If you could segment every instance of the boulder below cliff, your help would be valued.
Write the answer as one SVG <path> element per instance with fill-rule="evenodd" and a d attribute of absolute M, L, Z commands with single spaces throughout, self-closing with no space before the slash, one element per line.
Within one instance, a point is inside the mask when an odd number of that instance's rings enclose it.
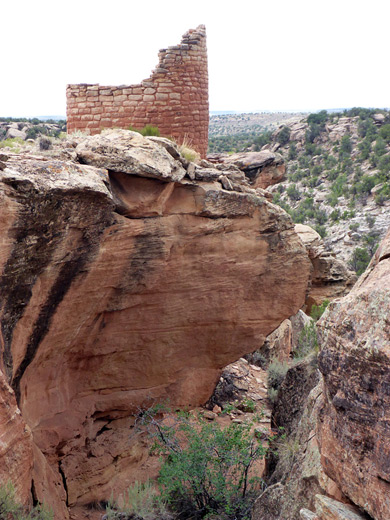
<path fill-rule="evenodd" d="M 266 337 L 285 318 L 296 313 L 303 304 L 310 271 L 310 261 L 289 217 L 246 183 L 239 186 L 236 172 L 196 169 L 196 179 L 190 177 L 186 163 L 174 157 L 158 140 L 148 140 L 128 131 L 114 131 L 87 139 L 63 155 L 76 156 L 83 163 L 31 156 L 10 156 L 0 167 L 0 258 L 1 282 L 0 309 L 2 368 L 14 392 L 24 420 L 32 432 L 35 457 L 32 475 L 38 500 L 53 502 L 53 492 L 61 504 L 63 492 L 68 506 L 110 498 L 113 489 L 119 492 L 137 478 L 133 472 L 144 460 L 129 432 L 134 421 L 133 414 L 156 401 L 169 400 L 173 406 L 198 405 L 209 399 L 223 367 L 261 345 Z"/>

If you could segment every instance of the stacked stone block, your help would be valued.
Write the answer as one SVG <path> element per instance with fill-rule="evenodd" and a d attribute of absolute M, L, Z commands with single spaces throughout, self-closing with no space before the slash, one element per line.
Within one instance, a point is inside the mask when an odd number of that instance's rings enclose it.
<path fill-rule="evenodd" d="M 100 133 L 102 129 L 115 127 L 124 128 L 143 128 L 147 123 L 158 127 L 162 136 L 172 137 L 180 144 L 186 142 L 204 157 L 207 151 L 209 114 L 208 95 L 208 70 L 205 26 L 201 25 L 196 29 L 188 31 L 183 37 L 181 44 L 160 50 L 159 55 L 159 64 L 148 79 L 137 85 L 113 86 L 102 86 L 98 84 L 76 84 L 67 86 L 67 122 L 68 134 L 79 130 L 91 135 Z"/>

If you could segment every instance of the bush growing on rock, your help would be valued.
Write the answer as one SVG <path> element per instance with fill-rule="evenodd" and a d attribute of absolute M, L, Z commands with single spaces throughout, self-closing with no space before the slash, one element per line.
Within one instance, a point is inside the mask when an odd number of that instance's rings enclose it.
<path fill-rule="evenodd" d="M 356 272 L 359 277 L 366 269 L 370 261 L 371 257 L 367 249 L 356 247 L 352 255 L 351 259 L 349 263 L 349 267 Z"/>
<path fill-rule="evenodd" d="M 268 368 L 268 376 L 267 380 L 268 390 L 268 396 L 271 402 L 274 402 L 276 399 L 278 390 L 282 383 L 284 379 L 289 367 L 287 362 L 281 362 L 275 359 L 271 363 Z"/>
<path fill-rule="evenodd" d="M 283 145 L 287 144 L 290 139 L 290 135 L 291 131 L 289 127 L 285 126 L 284 126 L 278 135 L 278 140 L 281 145 Z"/>
<path fill-rule="evenodd" d="M 314 304 L 311 309 L 310 315 L 311 317 L 314 321 L 318 321 L 325 311 L 328 306 L 330 302 L 328 299 L 325 299 L 320 305 L 316 305 Z"/>
<path fill-rule="evenodd" d="M 317 354 L 319 349 L 317 334 L 316 326 L 314 321 L 312 321 L 304 327 L 298 339 L 297 347 L 294 353 L 294 358 L 301 359 L 305 357 L 314 352 Z"/>
<path fill-rule="evenodd" d="M 162 497 L 174 511 L 186 518 L 195 518 L 214 517 L 229 519 L 250 519 L 250 511 L 259 490 L 259 479 L 251 475 L 251 469 L 256 461 L 265 455 L 265 448 L 254 438 L 249 425 L 232 423 L 224 429 L 217 423 L 212 423 L 188 413 L 178 413 L 174 422 L 167 424 L 156 418 L 156 408 L 142 413 L 142 423 L 147 426 L 155 441 L 154 450 L 161 454 L 163 462 L 158 479 Z"/>
<path fill-rule="evenodd" d="M 148 124 L 141 129 L 137 129 L 133 127 L 130 126 L 129 129 L 138 133 L 139 133 L 144 136 L 155 136 L 159 137 L 160 136 L 160 132 L 158 128 L 158 127 Z"/>
<path fill-rule="evenodd" d="M 141 520 L 169 520 L 173 518 L 167 509 L 166 503 L 162 498 L 158 490 L 156 485 L 149 481 L 142 483 L 136 481 L 118 500 L 110 499 L 106 509 L 106 513 L 101 520 L 130 520 L 135 518 Z"/>
<path fill-rule="evenodd" d="M 10 481 L 6 485 L 0 486 L 0 519 L 9 520 L 53 520 L 53 514 L 42 505 L 38 505 L 28 512 L 22 505 L 18 503 L 14 487 Z"/>

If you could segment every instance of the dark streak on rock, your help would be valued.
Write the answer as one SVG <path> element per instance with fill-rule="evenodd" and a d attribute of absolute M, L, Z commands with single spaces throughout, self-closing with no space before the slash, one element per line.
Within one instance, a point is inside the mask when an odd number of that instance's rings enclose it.
<path fill-rule="evenodd" d="M 16 372 L 12 380 L 12 386 L 15 392 L 16 398 L 19 404 L 20 398 L 20 381 L 27 368 L 35 356 L 39 345 L 46 335 L 49 330 L 52 319 L 59 305 L 68 291 L 76 276 L 80 273 L 87 262 L 93 250 L 92 244 L 88 240 L 84 238 L 84 242 L 81 248 L 73 253 L 73 258 L 63 264 L 46 300 L 35 323 L 34 327 L 27 346 L 25 355 Z"/>
<path fill-rule="evenodd" d="M 22 318 L 32 296 L 33 288 L 38 278 L 50 264 L 56 249 L 65 238 L 70 226 L 81 228 L 83 235 L 80 245 L 73 250 L 70 257 L 59 268 L 59 273 L 50 291 L 47 301 L 43 304 L 28 343 L 25 356 L 17 370 L 11 383 L 19 403 L 20 395 L 20 382 L 25 371 L 37 352 L 38 346 L 49 330 L 51 319 L 74 279 L 80 272 L 97 249 L 100 235 L 113 219 L 111 205 L 107 205 L 107 199 L 102 200 L 102 194 L 89 192 L 64 192 L 60 190 L 53 190 L 48 193 L 38 193 L 30 182 L 15 182 L 9 183 L 14 191 L 10 195 L 20 203 L 21 208 L 17 221 L 9 233 L 14 244 L 12 251 L 0 277 L 1 298 L 0 305 L 2 313 L 1 328 L 3 343 L 3 363 L 9 381 L 11 381 L 13 370 L 12 347 L 13 334 L 18 321 Z M 92 214 L 92 223 L 83 230 L 83 212 L 75 213 L 75 207 L 83 208 L 87 219 Z"/>
<path fill-rule="evenodd" d="M 33 286 L 39 276 L 49 264 L 56 247 L 61 237 L 57 231 L 63 227 L 64 214 L 60 210 L 61 201 L 47 198 L 39 194 L 29 186 L 22 185 L 22 193 L 15 194 L 15 199 L 22 199 L 23 208 L 15 225 L 11 232 L 14 236 L 14 247 L 0 277 L 0 283 L 2 303 L 1 305 L 3 317 L 1 323 L 1 329 L 3 340 L 3 362 L 9 381 L 12 374 L 12 359 L 11 346 L 14 328 L 19 320 L 23 315 L 26 307 L 31 298 Z"/>
<path fill-rule="evenodd" d="M 164 251 L 164 242 L 159 234 L 158 229 L 154 226 L 149 226 L 148 219 L 145 219 L 145 232 L 135 237 L 134 248 L 129 257 L 129 267 L 123 274 L 121 278 L 121 284 L 115 290 L 107 305 L 106 312 L 116 309 L 120 305 L 122 300 L 125 295 L 137 293 L 143 291 L 148 279 L 148 275 L 153 271 L 153 260 L 162 258 Z"/>

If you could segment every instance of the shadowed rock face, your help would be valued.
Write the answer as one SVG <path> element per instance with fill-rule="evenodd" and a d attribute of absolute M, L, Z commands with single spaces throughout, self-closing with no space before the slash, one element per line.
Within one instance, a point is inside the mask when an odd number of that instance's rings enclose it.
<path fill-rule="evenodd" d="M 331 303 L 330 309 L 319 322 L 322 350 L 319 357 L 319 366 L 324 378 L 326 392 L 324 405 L 319 415 L 319 428 L 322 462 L 326 472 L 349 498 L 377 520 L 388 520 L 390 508 L 390 430 L 389 425 L 390 403 L 390 335 L 389 320 L 390 296 L 389 292 L 390 276 L 390 234 L 388 234 L 377 251 L 368 269 L 348 295 L 338 302 Z"/>
<path fill-rule="evenodd" d="M 222 159 L 223 163 L 227 165 L 234 165 L 243 171 L 253 186 L 265 189 L 268 187 L 281 182 L 285 179 L 285 175 L 286 167 L 282 156 L 269 150 L 263 150 L 258 152 L 242 152 L 227 156 Z"/>
<path fill-rule="evenodd" d="M 310 291 L 306 300 L 307 312 L 309 313 L 313 305 L 319 305 L 325 300 L 331 300 L 342 297 L 349 292 L 356 281 L 356 275 L 350 271 L 344 261 L 334 256 L 334 254 L 325 250 L 324 243 L 319 234 L 309 226 L 301 224 L 295 224 L 295 230 L 305 246 L 312 264 L 312 270 Z"/>
<path fill-rule="evenodd" d="M 109 498 L 113 488 L 119 491 L 135 478 L 131 475 L 142 457 L 128 431 L 134 422 L 131 414 L 157 400 L 169 399 L 174 406 L 199 405 L 209 399 L 223 367 L 261 345 L 267 335 L 303 305 L 311 264 L 288 216 L 253 189 L 243 186 L 241 191 L 222 188 L 230 173 L 218 170 L 214 180 L 202 180 L 202 169 L 197 170 L 197 181 L 189 179 L 185 163 L 173 158 L 163 145 L 123 130 L 86 139 L 75 149 L 82 164 L 32 157 L 10 157 L 0 173 L 0 258 L 1 280 L 0 311 L 2 368 L 14 390 L 24 420 L 32 432 L 35 458 L 24 488 L 29 490 L 33 478 L 38 499 L 52 502 L 55 494 L 61 503 L 61 493 L 65 493 L 68 506 Z M 67 518 L 63 509 L 59 518 Z"/>

